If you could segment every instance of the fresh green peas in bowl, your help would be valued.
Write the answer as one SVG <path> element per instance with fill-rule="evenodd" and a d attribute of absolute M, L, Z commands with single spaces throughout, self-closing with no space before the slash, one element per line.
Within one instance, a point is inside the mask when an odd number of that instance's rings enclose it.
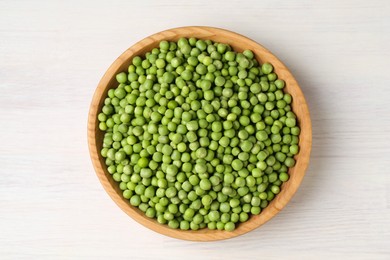
<path fill-rule="evenodd" d="M 198 241 L 209 241 L 231 238 L 248 232 L 263 224 L 279 212 L 293 196 L 302 180 L 309 161 L 311 146 L 311 124 L 307 104 L 297 83 L 286 67 L 264 47 L 245 37 L 225 30 L 208 27 L 182 27 L 161 32 L 146 38 L 125 51 L 110 67 L 98 85 L 90 109 L 88 128 L 88 138 L 91 157 L 97 174 L 103 186 L 114 201 L 132 218 L 156 232 L 176 238 Z"/>

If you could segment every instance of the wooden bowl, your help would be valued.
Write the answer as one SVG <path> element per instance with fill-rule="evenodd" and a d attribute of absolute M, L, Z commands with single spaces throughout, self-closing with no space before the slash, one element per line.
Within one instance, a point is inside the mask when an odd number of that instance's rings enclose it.
<path fill-rule="evenodd" d="M 105 190 L 122 210 L 139 223 L 161 234 L 180 239 L 196 241 L 210 241 L 226 239 L 238 236 L 248 232 L 262 225 L 278 213 L 289 201 L 297 190 L 303 178 L 309 162 L 312 139 L 311 122 L 308 107 L 303 94 L 294 77 L 282 62 L 261 45 L 239 34 L 218 28 L 193 26 L 171 29 L 154 34 L 140 41 L 128 49 L 114 61 L 99 83 L 96 90 L 90 107 L 88 123 L 88 139 L 90 154 L 97 175 Z M 291 94 L 293 98 L 292 107 L 297 116 L 301 131 L 299 138 L 300 151 L 296 158 L 296 165 L 289 170 L 290 179 L 281 187 L 281 191 L 269 205 L 258 215 L 254 215 L 246 222 L 242 223 L 232 232 L 204 229 L 193 231 L 174 230 L 165 225 L 159 224 L 156 220 L 148 218 L 138 208 L 131 206 L 127 200 L 123 198 L 119 186 L 108 172 L 104 160 L 100 154 L 102 146 L 103 132 L 99 130 L 97 116 L 102 107 L 105 98 L 109 89 L 117 87 L 115 76 L 118 72 L 126 71 L 134 55 L 142 55 L 158 46 L 161 40 L 176 41 L 182 37 L 193 37 L 201 39 L 206 39 L 231 45 L 235 51 L 240 52 L 246 49 L 251 49 L 260 63 L 269 62 L 273 65 L 278 77 L 285 80 L 286 84 L 285 91 Z"/>

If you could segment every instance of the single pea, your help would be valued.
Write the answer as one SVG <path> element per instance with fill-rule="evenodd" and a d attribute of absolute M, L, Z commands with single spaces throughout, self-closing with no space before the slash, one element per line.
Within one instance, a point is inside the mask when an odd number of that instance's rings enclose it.
<path fill-rule="evenodd" d="M 210 211 L 208 215 L 209 220 L 212 221 L 218 221 L 220 218 L 220 213 L 218 211 L 214 210 L 212 211 Z"/>
<path fill-rule="evenodd" d="M 254 57 L 254 55 L 252 51 L 250 50 L 245 50 L 243 53 L 243 55 L 249 59 L 253 59 Z"/>
<path fill-rule="evenodd" d="M 297 136 L 300 134 L 300 128 L 297 126 L 295 126 L 290 129 L 292 135 Z"/>
<path fill-rule="evenodd" d="M 139 196 L 137 195 L 135 195 L 131 197 L 130 200 L 130 204 L 133 206 L 139 206 L 141 202 L 141 200 Z"/>
<path fill-rule="evenodd" d="M 265 74 L 270 74 L 273 70 L 273 66 L 269 63 L 264 63 L 261 67 L 262 72 Z"/>
<path fill-rule="evenodd" d="M 226 52 L 227 48 L 228 49 L 226 44 L 218 43 L 217 46 L 217 51 L 222 54 Z"/>
<path fill-rule="evenodd" d="M 234 161 L 233 159 L 232 165 L 233 169 L 237 171 L 241 170 L 243 167 L 243 162 L 241 160 L 237 159 L 235 159 Z"/>
<path fill-rule="evenodd" d="M 249 217 L 247 213 L 245 212 L 241 212 L 239 216 L 239 221 L 242 222 L 246 222 L 247 221 Z"/>
<path fill-rule="evenodd" d="M 211 205 L 212 201 L 212 197 L 209 195 L 205 195 L 204 197 L 203 195 L 201 202 L 202 200 L 202 204 L 206 207 Z"/>
<path fill-rule="evenodd" d="M 273 185 L 272 184 L 271 189 L 272 193 L 277 194 L 281 191 L 280 190 L 279 186 Z"/>
<path fill-rule="evenodd" d="M 196 42 L 196 46 L 199 50 L 203 51 L 207 48 L 207 44 L 202 40 L 197 40 Z"/>
<path fill-rule="evenodd" d="M 291 128 L 295 126 L 296 124 L 296 119 L 294 118 L 287 118 L 285 122 L 286 126 Z"/>
<path fill-rule="evenodd" d="M 199 121 L 194 121 L 196 120 L 188 122 L 186 126 L 189 132 L 190 131 L 194 131 L 198 130 L 199 127 L 198 122 Z"/>
<path fill-rule="evenodd" d="M 122 72 L 116 75 L 116 80 L 120 83 L 126 83 L 127 81 L 127 74 L 124 72 Z"/>
<path fill-rule="evenodd" d="M 295 164 L 295 160 L 292 158 L 291 157 L 287 157 L 284 162 L 287 167 L 293 167 Z"/>
<path fill-rule="evenodd" d="M 228 173 L 224 175 L 224 182 L 227 184 L 232 184 L 234 182 L 234 178 L 233 174 Z"/>
<path fill-rule="evenodd" d="M 235 224 L 232 222 L 227 222 L 224 227 L 225 230 L 228 231 L 233 231 L 235 228 Z"/>
<path fill-rule="evenodd" d="M 218 76 L 215 78 L 215 82 L 214 82 L 216 86 L 220 86 L 220 87 L 224 85 L 226 81 L 224 77 L 220 76 Z"/>
<path fill-rule="evenodd" d="M 139 167 L 143 168 L 147 166 L 149 164 L 149 160 L 146 158 L 140 158 L 138 162 Z"/>
<path fill-rule="evenodd" d="M 165 194 L 168 198 L 172 198 L 176 196 L 177 192 L 177 189 L 174 187 L 170 187 L 166 190 Z"/>
<path fill-rule="evenodd" d="M 174 75 L 170 72 L 165 72 L 163 75 L 163 82 L 168 84 L 173 82 L 174 78 Z"/>
<path fill-rule="evenodd" d="M 166 169 L 166 171 L 167 175 L 174 176 L 178 173 L 178 167 L 176 165 L 172 164 L 173 165 L 168 165 Z"/>
<path fill-rule="evenodd" d="M 126 157 L 126 155 L 124 151 L 119 151 L 115 153 L 115 160 L 119 162 L 124 160 Z"/>
<path fill-rule="evenodd" d="M 279 174 L 279 180 L 283 182 L 284 182 L 288 181 L 289 177 L 289 175 L 285 172 L 283 172 Z"/>
<path fill-rule="evenodd" d="M 289 152 L 294 155 L 295 155 L 299 152 L 299 148 L 298 145 L 294 144 L 289 147 Z"/>
<path fill-rule="evenodd" d="M 207 179 L 202 179 L 199 184 L 201 189 L 206 190 L 210 190 L 212 186 L 211 187 L 211 182 Z"/>
<path fill-rule="evenodd" d="M 163 41 L 160 42 L 159 46 L 161 50 L 168 51 L 168 50 L 170 46 L 168 41 L 163 40 Z"/>
<path fill-rule="evenodd" d="M 256 207 L 255 206 L 251 207 L 251 211 L 250 209 L 251 214 L 256 215 L 260 214 L 261 210 L 261 208 L 260 207 Z"/>
<path fill-rule="evenodd" d="M 277 81 L 276 79 L 274 83 L 278 89 L 283 89 L 285 85 L 285 81 L 281 79 L 277 79 Z"/>
<path fill-rule="evenodd" d="M 188 221 L 184 220 L 183 220 L 181 221 L 180 222 L 180 229 L 183 230 L 188 230 L 190 229 L 190 225 Z"/>
<path fill-rule="evenodd" d="M 224 56 L 227 61 L 234 61 L 235 59 L 236 54 L 234 52 L 230 51 L 229 51 L 225 53 L 225 56 Z"/>

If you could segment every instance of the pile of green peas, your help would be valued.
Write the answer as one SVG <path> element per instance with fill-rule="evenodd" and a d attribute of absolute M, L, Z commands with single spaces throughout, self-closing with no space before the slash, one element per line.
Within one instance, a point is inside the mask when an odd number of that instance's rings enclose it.
<path fill-rule="evenodd" d="M 105 159 L 108 171 L 132 206 L 138 207 L 147 216 L 174 229 L 195 230 L 204 228 L 233 231 L 239 223 L 247 221 L 252 214 L 258 215 L 280 191 L 281 184 L 289 179 L 288 169 L 295 165 L 294 157 L 299 151 L 298 145 L 300 129 L 295 115 L 291 108 L 292 96 L 284 92 L 285 82 L 276 75 L 270 63 L 259 64 L 250 49 L 238 54 L 227 44 L 192 38 L 182 38 L 175 42 L 161 41 L 158 48 L 146 53 L 145 58 L 134 57 L 128 71 L 117 74 L 118 87 L 109 90 L 101 112 L 98 116 L 100 130 L 105 132 L 101 154 Z"/>

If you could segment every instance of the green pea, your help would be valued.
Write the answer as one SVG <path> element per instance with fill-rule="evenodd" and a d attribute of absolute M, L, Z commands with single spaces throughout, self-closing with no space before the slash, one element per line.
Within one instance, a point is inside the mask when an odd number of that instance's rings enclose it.
<path fill-rule="evenodd" d="M 116 79 L 118 82 L 119 83 L 126 83 L 127 81 L 127 76 L 125 72 L 122 72 L 116 75 Z"/>

